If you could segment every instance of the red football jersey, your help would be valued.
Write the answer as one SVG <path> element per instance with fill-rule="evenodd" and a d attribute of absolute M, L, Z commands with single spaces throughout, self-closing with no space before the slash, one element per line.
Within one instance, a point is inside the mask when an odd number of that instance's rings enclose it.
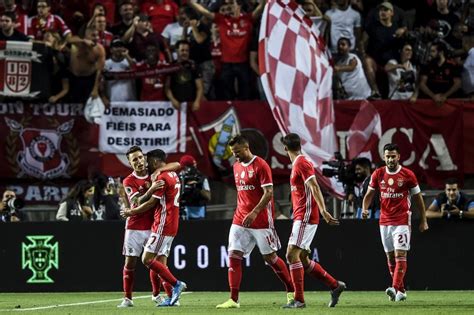
<path fill-rule="evenodd" d="M 179 178 L 175 172 L 162 172 L 156 180 L 162 180 L 165 182 L 165 186 L 161 189 L 157 190 L 152 196 L 159 199 L 159 204 L 155 210 L 154 215 L 154 222 L 152 228 L 152 232 L 162 235 L 171 236 L 175 236 L 178 230 L 179 216 L 179 206 L 180 184 Z"/>
<path fill-rule="evenodd" d="M 140 101 L 162 101 L 166 100 L 164 89 L 164 85 L 166 77 L 163 75 L 156 75 L 158 76 L 145 77 L 141 78 L 141 84 L 142 84 L 140 96 Z M 143 63 L 136 65 L 136 71 L 140 71 L 157 68 L 163 63 L 159 62 L 157 66 L 152 68 L 152 67 L 145 63 Z"/>
<path fill-rule="evenodd" d="M 37 40 L 43 40 L 44 33 L 47 31 L 55 31 L 64 37 L 71 32 L 67 25 L 65 23 L 63 19 L 57 15 L 49 14 L 45 20 L 44 20 L 37 16 L 32 17 L 29 22 L 28 35 L 33 37 Z"/>
<path fill-rule="evenodd" d="M 294 221 L 298 220 L 310 224 L 319 224 L 319 210 L 315 200 L 309 188 L 305 185 L 311 178 L 315 177 L 315 171 L 312 162 L 302 155 L 298 155 L 292 165 L 292 169 L 290 177 L 291 193 L 291 198 L 293 210 L 293 219 Z"/>
<path fill-rule="evenodd" d="M 371 177 L 369 188 L 375 189 L 378 188 L 380 193 L 381 213 L 379 221 L 379 225 L 410 225 L 410 219 L 411 215 L 410 208 L 410 195 L 419 193 L 420 191 L 416 177 L 412 171 L 399 165 L 399 169 L 391 174 L 386 167 L 382 167 L 375 170 Z"/>
<path fill-rule="evenodd" d="M 214 21 L 219 28 L 219 32 L 221 41 L 222 55 L 222 62 L 227 63 L 243 63 L 248 61 L 250 44 L 252 37 L 253 21 L 252 14 L 248 14 L 242 15 L 236 18 L 222 15 L 216 12 Z"/>
<path fill-rule="evenodd" d="M 249 163 L 234 162 L 233 169 L 237 193 L 237 207 L 234 214 L 233 223 L 242 226 L 243 220 L 248 213 L 251 212 L 258 203 L 263 195 L 263 187 L 273 185 L 271 170 L 265 160 L 255 155 Z M 273 197 L 266 208 L 261 210 L 257 217 L 249 228 L 261 229 L 264 228 L 273 228 L 274 210 Z"/>
<path fill-rule="evenodd" d="M 141 8 L 141 12 L 143 12 L 149 16 L 152 25 L 153 31 L 157 34 L 161 34 L 165 27 L 169 24 L 173 23 L 176 19 L 179 13 L 179 7 L 174 1 L 170 0 L 163 0 L 162 4 L 152 3 L 146 3 L 142 4 Z"/>
<path fill-rule="evenodd" d="M 145 194 L 148 189 L 151 185 L 151 179 L 149 175 L 144 176 L 142 177 L 137 175 L 133 172 L 123 180 L 123 184 L 130 204 L 132 208 L 137 206 L 132 204 L 132 200 L 135 196 L 139 196 Z M 151 210 L 127 218 L 126 225 L 126 229 L 135 230 L 150 230 L 153 223 L 153 211 Z"/>

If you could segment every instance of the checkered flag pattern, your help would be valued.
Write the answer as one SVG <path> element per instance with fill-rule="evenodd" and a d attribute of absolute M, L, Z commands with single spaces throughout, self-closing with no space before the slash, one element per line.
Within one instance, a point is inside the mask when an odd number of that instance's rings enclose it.
<path fill-rule="evenodd" d="M 299 134 L 302 140 L 303 151 L 311 158 L 319 174 L 321 174 L 322 162 L 331 159 L 337 147 L 334 124 L 335 117 L 332 100 L 332 71 L 323 41 L 317 29 L 296 2 L 285 0 L 270 0 L 267 4 L 263 14 L 259 40 L 259 65 L 263 87 L 274 117 L 278 124 L 283 134 L 291 132 Z M 318 180 L 321 185 L 336 195 L 342 196 L 343 191 L 342 186 L 333 178 L 319 176 Z"/>

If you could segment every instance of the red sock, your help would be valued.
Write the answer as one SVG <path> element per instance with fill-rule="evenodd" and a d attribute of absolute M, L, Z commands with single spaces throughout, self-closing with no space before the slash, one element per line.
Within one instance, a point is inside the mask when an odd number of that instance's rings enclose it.
<path fill-rule="evenodd" d="M 289 265 L 289 267 L 292 280 L 295 291 L 295 300 L 304 303 L 304 270 L 301 261 Z"/>
<path fill-rule="evenodd" d="M 125 266 L 123 269 L 123 282 L 124 296 L 127 298 L 132 299 L 132 295 L 134 280 L 135 270 L 133 269 L 127 269 Z"/>
<path fill-rule="evenodd" d="M 228 279 L 230 288 L 231 298 L 233 301 L 238 302 L 239 295 L 239 291 L 242 277 L 242 257 L 231 253 L 229 254 L 229 258 Z"/>
<path fill-rule="evenodd" d="M 387 262 L 390 274 L 392 278 L 393 281 L 394 272 L 395 268 L 395 263 L 393 262 L 389 259 L 387 259 Z"/>
<path fill-rule="evenodd" d="M 294 292 L 294 288 L 289 271 L 285 263 L 280 257 L 276 256 L 275 255 L 275 259 L 271 262 L 271 267 L 281 281 L 285 284 L 287 293 L 288 292 Z"/>
<path fill-rule="evenodd" d="M 310 265 L 309 266 L 306 271 L 308 274 L 316 278 L 321 281 L 332 290 L 336 288 L 338 284 L 337 280 L 332 277 L 327 271 L 322 268 L 322 266 L 314 261 L 311 261 Z"/>
<path fill-rule="evenodd" d="M 167 296 L 171 298 L 172 294 L 172 292 L 173 286 L 172 288 L 171 284 L 168 283 L 164 281 L 163 280 L 162 284 Z"/>
<path fill-rule="evenodd" d="M 177 282 L 177 280 L 171 273 L 168 269 L 167 266 L 155 259 L 147 266 L 147 267 L 152 270 L 156 273 L 165 281 L 169 283 L 173 286 L 175 286 Z"/>
<path fill-rule="evenodd" d="M 152 285 L 152 292 L 153 296 L 157 296 L 160 292 L 161 280 L 158 274 L 156 273 L 152 270 L 150 270 L 149 274 L 151 283 Z"/>
<path fill-rule="evenodd" d="M 397 291 L 405 292 L 404 291 L 404 278 L 406 273 L 407 267 L 407 262 L 406 257 L 402 256 L 400 257 L 396 257 L 395 260 L 396 264 L 394 274 L 392 285 Z"/>

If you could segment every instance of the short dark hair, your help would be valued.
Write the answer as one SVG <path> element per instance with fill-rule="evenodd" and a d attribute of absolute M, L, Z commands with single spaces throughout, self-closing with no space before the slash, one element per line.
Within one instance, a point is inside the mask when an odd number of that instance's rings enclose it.
<path fill-rule="evenodd" d="M 190 45 L 189 41 L 185 40 L 178 40 L 175 44 L 175 46 L 177 49 L 181 46 L 179 45 L 184 45 L 182 44 L 186 45 L 190 46 Z"/>
<path fill-rule="evenodd" d="M 301 148 L 301 140 L 298 134 L 294 133 L 288 133 L 287 135 L 281 138 L 281 142 L 286 146 L 288 150 L 293 151 L 299 151 Z"/>
<path fill-rule="evenodd" d="M 129 148 L 126 153 L 127 159 L 129 155 L 133 153 L 138 151 L 143 153 L 142 149 L 140 148 L 142 147 L 137 146 L 133 146 Z"/>
<path fill-rule="evenodd" d="M 148 160 L 149 159 L 159 160 L 165 163 L 167 155 L 166 154 L 163 150 L 159 149 L 155 149 L 151 151 L 149 151 L 146 155 Z"/>
<path fill-rule="evenodd" d="M 370 168 L 371 166 L 371 162 L 368 158 L 362 157 L 360 157 L 353 160 L 353 164 L 354 166 L 359 165 L 363 167 L 367 167 Z"/>
<path fill-rule="evenodd" d="M 6 11 L 0 15 L 3 16 L 10 18 L 13 21 L 11 22 L 16 22 L 17 16 L 15 12 L 11 11 Z"/>
<path fill-rule="evenodd" d="M 40 3 L 46 3 L 46 4 L 49 8 L 51 5 L 50 0 L 38 0 L 37 3 L 37 4 Z"/>
<path fill-rule="evenodd" d="M 449 178 L 445 180 L 445 185 L 450 185 L 459 184 L 459 182 L 457 178 Z"/>
<path fill-rule="evenodd" d="M 389 144 L 385 144 L 383 148 L 383 152 L 388 151 L 397 151 L 395 152 L 400 153 L 399 146 L 397 144 L 393 143 L 387 143 Z"/>
<path fill-rule="evenodd" d="M 431 46 L 436 46 L 438 52 L 443 52 L 444 55 L 446 55 L 448 51 L 447 47 L 444 41 L 442 40 L 436 40 L 432 42 Z"/>
<path fill-rule="evenodd" d="M 199 16 L 197 12 L 189 6 L 187 5 L 185 5 L 181 7 L 181 8 L 186 16 L 187 17 L 192 20 L 194 19 L 197 20 L 199 19 Z"/>
<path fill-rule="evenodd" d="M 233 146 L 237 144 L 244 145 L 244 144 L 249 145 L 249 140 L 244 136 L 239 134 L 234 136 L 229 140 L 228 144 L 229 146 Z"/>
<path fill-rule="evenodd" d="M 347 42 L 350 47 L 351 45 L 351 40 L 349 38 L 345 37 L 340 37 L 337 42 L 338 45 L 340 41 L 343 40 Z"/>

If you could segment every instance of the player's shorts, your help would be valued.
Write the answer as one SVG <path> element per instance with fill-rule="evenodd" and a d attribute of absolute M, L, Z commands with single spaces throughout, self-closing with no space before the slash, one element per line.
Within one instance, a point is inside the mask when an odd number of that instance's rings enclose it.
<path fill-rule="evenodd" d="M 266 229 L 258 229 L 246 228 L 232 223 L 229 233 L 229 240 L 228 251 L 232 251 L 234 250 L 243 252 L 245 257 L 250 255 L 256 244 L 261 254 L 264 255 L 270 254 L 277 251 L 281 246 L 280 241 L 275 229 L 268 228 Z"/>
<path fill-rule="evenodd" d="M 171 246 L 174 239 L 174 236 L 167 236 L 160 234 L 155 233 L 151 233 L 151 234 L 145 246 L 144 251 L 147 252 L 154 253 L 158 256 L 164 255 L 164 256 L 168 257 L 170 252 Z"/>
<path fill-rule="evenodd" d="M 147 241 L 150 235 L 151 230 L 132 230 L 126 229 L 124 239 L 123 250 L 122 254 L 125 256 L 133 256 L 138 257 L 141 255 L 143 248 Z"/>
<path fill-rule="evenodd" d="M 293 245 L 305 250 L 310 250 L 310 246 L 313 240 L 317 230 L 318 225 L 316 224 L 303 223 L 299 220 L 293 222 L 291 235 L 290 236 L 288 245 Z"/>
<path fill-rule="evenodd" d="M 410 226 L 406 225 L 392 226 L 385 226 L 381 225 L 380 230 L 381 238 L 385 253 L 386 252 L 391 252 L 395 250 L 401 250 L 408 251 L 410 248 L 411 231 Z"/>

